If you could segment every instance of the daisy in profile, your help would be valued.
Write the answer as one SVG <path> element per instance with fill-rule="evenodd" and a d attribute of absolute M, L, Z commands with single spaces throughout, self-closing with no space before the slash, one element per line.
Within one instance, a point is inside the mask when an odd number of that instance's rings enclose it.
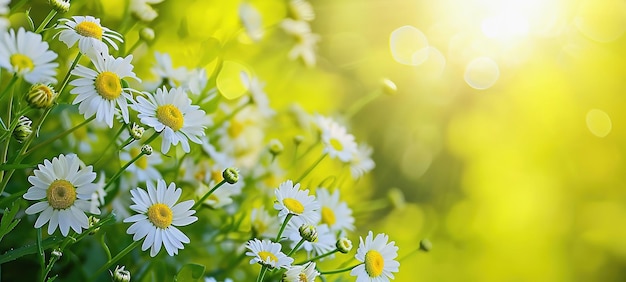
<path fill-rule="evenodd" d="M 353 157 L 350 161 L 350 169 L 353 179 L 358 179 L 375 168 L 375 162 L 371 159 L 372 149 L 370 146 L 364 143 L 358 145 L 357 149 L 354 154 Z"/>
<path fill-rule="evenodd" d="M 70 48 L 78 42 L 78 46 L 81 53 L 89 55 L 96 54 L 102 52 L 108 53 L 108 46 L 102 41 L 105 41 L 116 50 L 119 50 L 113 39 L 121 43 L 123 40 L 121 34 L 102 26 L 99 19 L 92 16 L 73 16 L 72 19 L 60 19 L 57 28 L 61 30 L 55 35 Z"/>
<path fill-rule="evenodd" d="M 156 188 L 151 182 L 147 182 L 147 191 L 143 189 L 137 188 L 130 191 L 132 196 L 131 199 L 134 204 L 129 207 L 138 213 L 123 220 L 127 223 L 134 222 L 127 230 L 127 234 L 133 234 L 133 240 L 137 241 L 143 238 L 145 238 L 141 248 L 144 252 L 150 247 L 150 256 L 153 257 L 158 254 L 163 245 L 170 256 L 178 254 L 178 250 L 184 248 L 183 243 L 189 243 L 190 239 L 175 226 L 186 226 L 198 220 L 198 218 L 191 215 L 195 214 L 195 210 L 190 210 L 194 203 L 193 199 L 176 204 L 182 193 L 182 189 L 176 187 L 176 184 L 172 182 L 167 187 L 164 179 L 158 180 Z"/>
<path fill-rule="evenodd" d="M 252 209 L 250 218 L 251 222 L 251 226 L 256 236 L 263 237 L 271 238 L 275 237 L 278 232 L 279 228 L 278 221 L 275 220 L 275 217 L 272 217 L 263 207 Z"/>
<path fill-rule="evenodd" d="M 242 2 L 239 6 L 238 11 L 241 22 L 245 29 L 246 33 L 253 41 L 257 41 L 261 40 L 264 34 L 262 19 L 261 15 L 255 7 L 248 3 Z"/>
<path fill-rule="evenodd" d="M 317 188 L 316 193 L 317 199 L 321 206 L 320 210 L 321 218 L 320 224 L 326 224 L 332 232 L 337 233 L 337 232 L 350 231 L 354 229 L 354 219 L 352 215 L 352 211 L 345 202 L 340 201 L 340 195 L 338 189 L 331 193 L 327 188 Z"/>
<path fill-rule="evenodd" d="M 281 252 L 281 245 L 278 243 L 274 243 L 268 240 L 260 240 L 256 239 L 251 240 L 246 243 L 246 248 L 251 251 L 245 253 L 247 256 L 251 256 L 250 264 L 258 263 L 265 266 L 272 268 L 288 268 L 294 261 L 294 259 L 285 255 L 285 254 Z"/>
<path fill-rule="evenodd" d="M 311 21 L 315 19 L 315 13 L 312 6 L 308 1 L 304 0 L 288 0 L 288 7 L 291 17 L 297 20 L 307 21 Z"/>
<path fill-rule="evenodd" d="M 154 84 L 156 84 L 154 88 L 157 88 L 161 85 L 167 85 L 171 87 L 181 87 L 183 83 L 186 79 L 188 72 L 186 67 L 182 67 L 174 68 L 172 60 L 169 54 L 165 53 L 156 52 L 154 53 L 156 64 L 151 70 L 152 72 L 158 76 L 159 80 Z"/>
<path fill-rule="evenodd" d="M 291 60 L 295 60 L 301 58 L 307 67 L 313 67 L 316 63 L 316 52 L 317 43 L 320 39 L 319 35 L 312 32 L 309 23 L 305 21 L 290 19 L 286 19 L 281 22 L 281 26 L 284 31 L 295 38 L 296 43 L 287 55 Z"/>
<path fill-rule="evenodd" d="M 315 122 L 319 127 L 321 136 L 321 140 L 324 146 L 323 152 L 328 154 L 332 158 L 338 158 L 344 162 L 350 162 L 357 150 L 357 147 L 354 136 L 348 133 L 345 127 L 331 119 L 320 115 L 315 115 Z"/>
<path fill-rule="evenodd" d="M 302 220 L 302 223 L 315 224 L 319 221 L 320 216 L 318 211 L 320 207 L 314 196 L 310 195 L 308 189 L 303 191 L 299 189 L 301 185 L 298 183 L 294 185 L 290 179 L 284 182 L 274 191 L 277 199 L 274 204 L 274 208 L 279 211 L 279 217 L 283 218 L 290 214 L 297 216 Z"/>
<path fill-rule="evenodd" d="M 53 61 L 57 58 L 57 54 L 49 49 L 48 43 L 42 40 L 42 35 L 24 30 L 24 28 L 18 28 L 17 35 L 12 28 L 6 32 L 0 31 L 0 67 L 5 69 L 10 73 L 14 73 L 29 83 L 33 84 L 38 83 L 55 83 L 57 71 L 58 63 Z"/>
<path fill-rule="evenodd" d="M 33 227 L 39 228 L 48 223 L 48 234 L 52 234 L 58 227 L 63 236 L 67 236 L 71 227 L 76 233 L 81 233 L 83 229 L 87 229 L 89 225 L 88 218 L 86 214 L 90 212 L 92 195 L 97 189 L 97 185 L 92 182 L 97 178 L 90 165 L 80 170 L 80 161 L 76 155 L 61 155 L 50 160 L 45 159 L 43 165 L 39 163 L 38 168 L 34 170 L 34 176 L 29 176 L 28 180 L 32 185 L 23 196 L 24 199 L 40 201 L 25 209 L 25 213 L 31 215 L 40 213 Z M 95 208 L 91 213 L 100 214 L 99 209 Z"/>
<path fill-rule="evenodd" d="M 263 89 L 265 84 L 256 77 L 249 77 L 247 73 L 242 71 L 240 74 L 240 77 L 244 85 L 246 85 L 250 94 L 249 100 L 250 98 L 254 104 L 263 117 L 268 118 L 272 117 L 276 112 L 271 108 L 269 104 L 269 100 L 266 94 Z"/>
<path fill-rule="evenodd" d="M 289 267 L 283 276 L 283 280 L 281 281 L 288 282 L 314 282 L 315 280 L 320 274 L 316 269 L 315 270 L 316 266 L 315 262 L 309 262 L 303 265 L 296 265 Z"/>
<path fill-rule="evenodd" d="M 94 56 L 92 60 L 95 70 L 79 65 L 70 73 L 79 77 L 69 83 L 74 87 L 69 93 L 77 95 L 72 104 L 79 104 L 79 112 L 84 115 L 85 119 L 89 118 L 95 114 L 98 121 L 105 122 L 111 129 L 113 126 L 113 121 L 117 106 L 121 112 L 124 123 L 129 123 L 129 110 L 128 112 L 129 100 L 132 104 L 133 98 L 131 92 L 134 89 L 128 88 L 124 88 L 122 84 L 122 79 L 132 79 L 140 81 L 133 71 L 132 59 L 132 55 L 122 58 L 115 58 L 109 55 L 108 52 L 103 52 Z"/>
<path fill-rule="evenodd" d="M 379 234 L 374 238 L 373 234 L 370 230 L 364 242 L 361 236 L 360 241 L 355 258 L 362 263 L 351 270 L 350 275 L 357 277 L 357 281 L 387 281 L 394 278 L 393 272 L 398 272 L 399 266 L 399 262 L 395 260 L 398 248 L 395 244 L 395 242 L 388 243 L 388 236 L 385 234 Z"/>
<path fill-rule="evenodd" d="M 185 92 L 180 88 L 173 88 L 168 91 L 165 87 L 157 89 L 155 95 L 146 92 L 147 99 L 141 96 L 137 97 L 137 102 L 134 106 L 142 123 L 155 129 L 155 131 L 163 133 L 162 138 L 161 152 L 164 154 L 168 152 L 171 145 L 176 145 L 180 143 L 185 153 L 190 153 L 190 146 L 188 140 L 198 144 L 202 142 L 200 137 L 205 135 L 204 129 L 210 122 L 204 111 L 200 109 L 198 105 L 192 105 L 190 100 Z"/>

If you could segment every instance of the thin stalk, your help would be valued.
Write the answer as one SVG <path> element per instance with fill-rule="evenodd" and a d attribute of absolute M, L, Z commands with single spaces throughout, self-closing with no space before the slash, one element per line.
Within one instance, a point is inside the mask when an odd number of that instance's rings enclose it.
<path fill-rule="evenodd" d="M 335 249 L 327 253 L 323 254 L 320 255 L 312 258 L 305 261 L 300 262 L 295 264 L 296 265 L 301 265 L 308 262 L 313 261 L 319 260 L 320 259 L 331 255 L 339 251 L 339 249 Z"/>
<path fill-rule="evenodd" d="M 52 9 L 48 14 L 46 17 L 35 31 L 35 33 L 40 33 L 45 29 L 48 24 L 57 13 L 58 12 L 54 9 Z"/>
<path fill-rule="evenodd" d="M 363 263 L 360 263 L 346 268 L 330 271 L 319 271 L 321 276 L 322 275 L 335 274 L 349 271 L 358 266 L 362 264 Z"/>
<path fill-rule="evenodd" d="M 191 209 L 195 209 L 203 203 L 211 194 L 225 183 L 226 183 L 226 180 L 223 180 L 217 184 L 208 192 L 197 202 L 191 207 Z"/>
<path fill-rule="evenodd" d="M 58 94 L 61 95 L 68 82 L 71 75 L 72 70 L 75 68 L 79 61 L 82 56 L 82 53 L 79 51 L 67 72 L 66 75 L 62 81 L 61 86 L 58 91 Z"/>
<path fill-rule="evenodd" d="M 129 166 L 140 158 L 146 154 L 142 151 L 142 152 L 132 159 L 126 164 L 118 170 L 114 176 L 109 180 L 103 189 L 104 191 L 108 192 L 107 190 L 111 185 Z"/>
<path fill-rule="evenodd" d="M 94 162 L 93 161 L 94 165 L 101 161 L 102 159 L 106 154 L 106 153 L 115 142 L 121 133 L 122 133 L 125 128 L 125 126 L 121 126 L 117 133 L 115 135 L 111 140 L 105 149 L 100 153 L 100 157 Z"/>
<path fill-rule="evenodd" d="M 119 260 L 123 257 L 129 253 L 135 248 L 141 244 L 141 241 L 135 241 L 129 245 L 114 257 L 112 259 L 108 260 L 106 264 L 105 264 L 96 271 L 93 275 L 90 280 L 92 281 L 96 278 L 99 273 L 109 268 Z"/>
<path fill-rule="evenodd" d="M 290 256 L 306 241 L 303 237 L 296 245 L 287 255 L 288 256 Z"/>
<path fill-rule="evenodd" d="M 295 182 L 298 183 L 300 183 L 315 167 L 329 154 L 325 153 L 322 156 L 308 168 Z"/>
<path fill-rule="evenodd" d="M 371 102 L 375 99 L 382 94 L 382 91 L 377 90 L 372 92 L 368 95 L 362 97 L 350 106 L 346 111 L 344 115 L 345 119 L 349 119 L 355 114 L 359 111 L 367 104 Z"/>
<path fill-rule="evenodd" d="M 1 95 L 0 93 L 0 99 L 4 98 L 5 94 L 10 90 L 17 81 L 19 77 L 15 74 L 11 79 L 8 84 L 6 88 L 3 91 Z"/>
<path fill-rule="evenodd" d="M 87 124 L 95 119 L 95 115 L 94 115 L 81 123 L 61 133 L 60 133 L 53 137 L 43 142 L 36 145 L 29 150 L 24 153 L 24 155 L 27 155 L 38 149 L 47 145 L 56 140 L 66 136 L 71 133 L 83 126 Z"/>
<path fill-rule="evenodd" d="M 250 102 L 242 105 L 234 110 L 225 117 L 218 122 L 213 125 L 210 129 L 208 129 L 206 134 L 207 136 L 211 134 L 214 131 L 219 128 L 222 124 L 231 119 L 238 113 L 242 110 L 247 106 L 251 104 L 251 102 Z"/>
<path fill-rule="evenodd" d="M 42 228 L 40 227 L 41 228 L 37 228 L 37 244 L 38 256 L 41 268 L 41 279 L 42 281 L 46 278 L 43 276 L 45 272 L 45 254 L 43 249 L 42 240 Z"/>
<path fill-rule="evenodd" d="M 259 274 L 256 281 L 258 282 L 262 282 L 264 277 L 267 270 L 267 266 L 263 265 Z"/>
<path fill-rule="evenodd" d="M 274 242 L 279 242 L 279 238 L 280 239 L 282 234 L 285 229 L 286 226 L 289 221 L 294 215 L 295 214 L 289 213 L 286 217 L 282 224 Z"/>

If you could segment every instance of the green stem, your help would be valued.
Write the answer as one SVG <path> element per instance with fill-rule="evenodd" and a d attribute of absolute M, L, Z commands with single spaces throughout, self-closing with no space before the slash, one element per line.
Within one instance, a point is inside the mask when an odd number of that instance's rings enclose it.
<path fill-rule="evenodd" d="M 127 56 L 133 52 L 136 48 L 140 46 L 143 41 L 140 37 L 129 49 L 126 53 L 126 57 Z"/>
<path fill-rule="evenodd" d="M 3 164 L 6 163 L 7 159 L 10 142 L 11 140 L 9 134 L 9 138 L 5 144 L 4 148 L 3 148 L 0 156 L 0 160 Z M 7 122 L 11 122 L 13 103 L 13 99 L 14 93 L 15 92 L 11 91 L 10 98 L 7 110 Z M 3 171 L 1 172 L 0 173 L 0 181 L 4 181 L 4 171 Z"/>
<path fill-rule="evenodd" d="M 331 255 L 339 251 L 340 250 L 336 249 L 329 252 L 312 258 L 305 261 L 299 262 L 300 263 L 295 263 L 295 265 L 301 265 L 308 262 L 313 261 L 319 260 L 320 259 Z"/>
<path fill-rule="evenodd" d="M 192 210 L 197 208 L 216 190 L 224 184 L 226 183 L 226 180 L 223 180 L 217 184 L 209 191 L 197 202 L 191 207 Z"/>
<path fill-rule="evenodd" d="M 57 13 L 58 12 L 54 9 L 52 9 L 43 21 L 35 31 L 35 33 L 41 33 L 52 19 Z"/>
<path fill-rule="evenodd" d="M 79 51 L 76 56 L 69 69 L 61 84 L 60 83 L 61 86 L 58 91 L 58 95 L 61 95 L 68 82 L 71 75 L 72 70 L 75 68 L 79 61 L 82 55 L 83 54 Z"/>
<path fill-rule="evenodd" d="M 294 215 L 295 214 L 289 213 L 286 217 L 282 224 L 274 242 L 279 242 L 279 241 L 284 230 L 286 226 L 289 221 Z"/>
<path fill-rule="evenodd" d="M 218 122 L 213 125 L 210 129 L 208 129 L 206 134 L 207 136 L 211 134 L 214 131 L 219 128 L 222 124 L 231 119 L 238 113 L 242 110 L 247 106 L 251 104 L 251 102 L 250 102 L 242 105 L 234 110 Z"/>
<path fill-rule="evenodd" d="M 108 192 L 108 190 L 107 190 L 124 171 L 132 164 L 140 158 L 146 154 L 142 151 L 142 152 L 132 159 L 117 171 L 115 175 L 109 180 L 103 189 L 104 191 Z"/>
<path fill-rule="evenodd" d="M 125 128 L 125 127 L 123 124 L 115 135 L 111 140 L 105 149 L 101 152 L 99 158 L 94 162 L 94 165 L 101 161 L 102 159 L 106 154 L 106 153 L 110 148 L 116 141 Z"/>
<path fill-rule="evenodd" d="M 306 241 L 303 237 L 296 245 L 287 255 L 287 256 L 291 256 L 296 250 L 302 246 L 302 244 Z"/>
<path fill-rule="evenodd" d="M 330 271 L 319 271 L 321 276 L 322 275 L 335 274 L 344 272 L 349 271 L 358 266 L 362 264 L 363 263 L 360 263 L 346 268 Z"/>
<path fill-rule="evenodd" d="M 36 145 L 29 150 L 24 153 L 24 155 L 27 155 L 38 149 L 47 145 L 56 140 L 66 136 L 71 133 L 83 126 L 87 124 L 95 119 L 95 115 L 94 115 L 81 123 L 61 133 L 60 133 L 53 137 L 43 142 Z"/>
<path fill-rule="evenodd" d="M 329 154 L 325 153 L 322 156 L 308 168 L 295 182 L 296 183 L 300 183 L 315 167 Z"/>
<path fill-rule="evenodd" d="M 41 228 L 37 228 L 37 248 L 41 271 L 41 280 L 43 281 L 45 278 L 44 274 L 45 272 L 45 254 L 43 249 L 42 238 L 42 228 L 40 227 Z"/>
<path fill-rule="evenodd" d="M 143 143 L 145 144 L 149 144 L 160 135 L 161 132 L 156 132 L 156 131 Z"/>
<path fill-rule="evenodd" d="M 346 111 L 344 115 L 345 119 L 349 119 L 355 114 L 359 111 L 367 104 L 371 102 L 375 99 L 382 94 L 382 91 L 376 90 L 369 94 L 370 95 L 364 96 L 362 97 L 350 106 Z"/>
<path fill-rule="evenodd" d="M 135 241 L 129 245 L 114 257 L 112 259 L 108 260 L 106 264 L 99 268 L 93 275 L 90 280 L 92 281 L 96 278 L 99 273 L 109 268 L 119 260 L 123 257 L 129 253 L 135 248 L 141 244 L 141 241 Z"/>
<path fill-rule="evenodd" d="M 0 95 L 0 99 L 4 98 L 5 94 L 10 90 L 17 81 L 19 77 L 18 78 L 17 73 L 16 75 L 15 73 L 9 82 L 7 86 Z"/>
<path fill-rule="evenodd" d="M 256 281 L 258 282 L 262 282 L 264 277 L 267 270 L 267 266 L 263 265 L 259 274 L 259 276 L 258 276 Z"/>

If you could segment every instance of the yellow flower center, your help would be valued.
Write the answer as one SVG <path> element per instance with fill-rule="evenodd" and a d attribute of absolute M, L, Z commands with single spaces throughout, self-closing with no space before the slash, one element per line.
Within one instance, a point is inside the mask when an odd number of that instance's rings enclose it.
<path fill-rule="evenodd" d="M 181 112 L 178 108 L 171 104 L 167 104 L 158 107 L 156 111 L 156 116 L 159 121 L 166 126 L 170 127 L 172 130 L 176 131 L 180 130 L 183 126 L 184 121 L 184 117 Z"/>
<path fill-rule="evenodd" d="M 335 138 L 330 139 L 330 142 L 329 142 L 333 149 L 335 149 L 337 151 L 342 151 L 343 147 L 342 143 L 337 139 Z"/>
<path fill-rule="evenodd" d="M 66 180 L 56 180 L 51 183 L 46 192 L 46 194 L 49 205 L 55 209 L 66 209 L 72 206 L 76 199 L 77 195 L 75 187 L 71 183 Z"/>
<path fill-rule="evenodd" d="M 269 260 L 269 261 L 274 263 L 275 265 L 278 261 L 278 259 L 273 253 L 266 251 L 260 251 L 258 254 L 259 257 L 265 262 Z"/>
<path fill-rule="evenodd" d="M 304 210 L 304 207 L 301 202 L 295 199 L 291 198 L 286 198 L 283 200 L 283 204 L 292 212 L 297 214 L 301 214 Z"/>
<path fill-rule="evenodd" d="M 214 193 L 210 195 L 209 194 L 208 200 L 211 200 L 215 202 L 215 204 L 219 203 L 219 199 Z"/>
<path fill-rule="evenodd" d="M 381 275 L 383 271 L 384 267 L 384 260 L 382 256 L 378 251 L 374 250 L 370 250 L 366 253 L 365 258 L 365 269 L 367 273 L 370 277 L 377 277 Z"/>
<path fill-rule="evenodd" d="M 118 75 L 112 72 L 108 71 L 104 71 L 97 76 L 95 80 L 95 86 L 97 93 L 105 99 L 109 100 L 113 100 L 117 98 L 121 95 L 122 90 L 122 86 Z"/>
<path fill-rule="evenodd" d="M 253 222 L 253 227 L 255 231 L 259 234 L 261 234 L 265 232 L 268 228 L 268 226 L 261 220 L 258 219 Z"/>
<path fill-rule="evenodd" d="M 215 181 L 217 183 L 222 182 L 220 181 L 224 180 L 222 172 L 218 170 L 212 170 L 211 173 L 211 179 Z"/>
<path fill-rule="evenodd" d="M 82 21 L 84 22 L 78 23 L 75 27 L 75 31 L 80 35 L 87 37 L 91 37 L 100 40 L 102 39 L 103 31 L 102 27 L 98 24 L 93 22 L 86 21 Z"/>
<path fill-rule="evenodd" d="M 161 203 L 157 203 L 148 208 L 147 214 L 149 221 L 153 223 L 157 228 L 165 229 L 171 225 L 173 219 L 173 215 L 172 211 L 169 206 Z"/>
<path fill-rule="evenodd" d="M 135 165 L 138 167 L 143 170 L 147 169 L 148 165 L 148 161 L 146 156 L 144 155 L 137 160 L 135 161 Z M 141 152 L 141 151 L 139 148 L 133 147 L 130 151 L 131 158 L 133 159 L 138 156 Z"/>
<path fill-rule="evenodd" d="M 298 277 L 298 282 L 308 282 L 308 280 L 305 274 L 304 273 L 300 273 Z"/>
<path fill-rule="evenodd" d="M 11 54 L 10 61 L 11 65 L 15 68 L 17 72 L 19 72 L 25 70 L 31 70 L 34 68 L 34 64 L 32 60 L 27 56 L 22 54 L 17 53 L 12 55 Z"/>
<path fill-rule="evenodd" d="M 230 123 L 230 127 L 228 129 L 228 134 L 231 136 L 229 137 L 235 138 L 239 136 L 242 132 L 244 128 L 244 124 L 233 119 Z"/>
<path fill-rule="evenodd" d="M 324 206 L 323 208 L 322 206 L 321 214 L 322 220 L 321 218 L 322 223 L 326 224 L 330 227 L 331 226 L 336 222 L 336 218 L 333 210 L 329 208 Z"/>

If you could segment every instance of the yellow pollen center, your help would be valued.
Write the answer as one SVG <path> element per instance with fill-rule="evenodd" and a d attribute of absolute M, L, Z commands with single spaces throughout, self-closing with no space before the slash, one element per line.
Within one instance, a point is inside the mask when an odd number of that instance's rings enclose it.
<path fill-rule="evenodd" d="M 331 140 L 330 138 L 330 145 L 337 151 L 342 151 L 343 147 L 342 143 L 338 140 L 336 138 L 332 138 Z"/>
<path fill-rule="evenodd" d="M 184 121 L 184 117 L 181 112 L 178 108 L 171 104 L 167 104 L 158 107 L 156 111 L 156 116 L 159 121 L 166 126 L 170 127 L 172 130 L 176 131 L 180 130 L 183 126 Z"/>
<path fill-rule="evenodd" d="M 267 251 L 260 251 L 258 254 L 261 259 L 265 262 L 269 261 L 275 264 L 278 262 L 278 258 L 272 253 Z"/>
<path fill-rule="evenodd" d="M 291 212 L 296 214 L 300 214 L 304 211 L 304 207 L 301 202 L 295 199 L 291 198 L 285 198 L 283 201 L 283 203 Z"/>
<path fill-rule="evenodd" d="M 10 61 L 11 65 L 15 68 L 17 72 L 24 71 L 29 71 L 33 69 L 34 68 L 34 64 L 32 60 L 27 56 L 22 54 L 17 53 L 12 55 L 11 54 Z"/>
<path fill-rule="evenodd" d="M 148 163 L 147 156 L 144 155 L 137 160 L 135 161 L 135 165 L 141 169 L 143 170 L 147 169 L 148 165 Z M 130 151 L 131 158 L 133 159 L 138 156 L 141 152 L 141 151 L 139 148 L 133 147 Z"/>
<path fill-rule="evenodd" d="M 147 214 L 149 221 L 153 223 L 157 228 L 165 229 L 171 225 L 173 218 L 173 214 L 171 209 L 166 205 L 161 203 L 157 203 L 148 208 Z"/>
<path fill-rule="evenodd" d="M 215 202 L 216 204 L 219 203 L 219 199 L 215 194 L 211 194 L 210 196 L 209 194 L 208 200 L 211 200 Z"/>
<path fill-rule="evenodd" d="M 305 274 L 304 273 L 300 273 L 299 276 L 298 281 L 301 282 L 308 282 L 308 280 Z"/>
<path fill-rule="evenodd" d="M 322 207 L 321 214 L 322 220 L 321 218 L 322 223 L 327 224 L 329 227 L 333 225 L 336 221 L 335 215 L 332 209 L 331 209 L 327 207 Z"/>
<path fill-rule="evenodd" d="M 46 191 L 46 194 L 49 205 L 55 209 L 66 209 L 72 206 L 75 201 L 77 196 L 75 187 L 71 183 L 66 180 L 54 180 L 50 185 Z"/>
<path fill-rule="evenodd" d="M 366 253 L 365 258 L 365 269 L 367 273 L 370 277 L 377 277 L 381 275 L 383 271 L 384 267 L 384 260 L 382 256 L 378 251 L 374 250 L 370 250 Z"/>
<path fill-rule="evenodd" d="M 217 170 L 212 170 L 211 173 L 211 179 L 215 181 L 217 183 L 221 182 L 224 179 L 223 176 L 222 172 Z"/>
<path fill-rule="evenodd" d="M 229 133 L 230 137 L 235 138 L 239 136 L 242 132 L 244 128 L 244 124 L 235 120 L 232 120 L 228 129 L 228 135 Z"/>
<path fill-rule="evenodd" d="M 97 76 L 95 80 L 95 86 L 97 93 L 105 99 L 109 100 L 113 100 L 117 98 L 121 95 L 122 89 L 120 79 L 118 75 L 112 72 L 104 71 Z"/>
<path fill-rule="evenodd" d="M 82 21 L 84 22 L 78 23 L 75 27 L 75 31 L 80 35 L 87 37 L 91 37 L 100 40 L 102 39 L 103 31 L 102 27 L 98 24 L 93 22 L 86 21 Z"/>

